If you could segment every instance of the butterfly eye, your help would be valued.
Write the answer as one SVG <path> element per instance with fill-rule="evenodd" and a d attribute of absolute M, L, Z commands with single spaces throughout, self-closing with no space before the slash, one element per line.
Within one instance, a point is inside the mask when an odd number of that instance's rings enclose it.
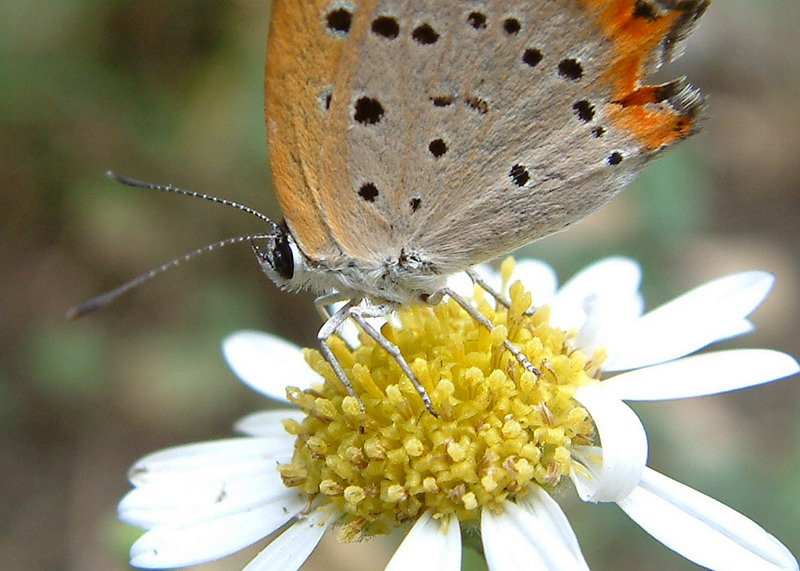
<path fill-rule="evenodd" d="M 288 281 L 294 277 L 294 258 L 291 246 L 287 235 L 281 235 L 274 243 L 272 250 L 269 254 L 269 261 L 276 273 L 281 277 Z"/>

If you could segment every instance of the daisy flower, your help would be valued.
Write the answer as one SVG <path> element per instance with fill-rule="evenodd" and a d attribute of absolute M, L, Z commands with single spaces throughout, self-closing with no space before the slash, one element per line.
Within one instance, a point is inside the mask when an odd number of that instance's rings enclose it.
<path fill-rule="evenodd" d="M 450 287 L 465 294 L 494 327 L 483 328 L 453 301 L 401 309 L 382 325 L 382 335 L 397 345 L 430 396 L 438 417 L 428 413 L 412 384 L 389 355 L 365 335 L 349 341 L 335 336 L 329 344 L 347 373 L 362 403 L 347 394 L 317 350 L 302 350 L 266 333 L 240 332 L 226 339 L 222 348 L 229 365 L 242 380 L 266 396 L 291 402 L 295 407 L 256 413 L 241 420 L 236 428 L 246 436 L 164 450 L 140 459 L 129 473 L 134 489 L 119 503 L 120 518 L 148 530 L 131 548 L 132 565 L 150 568 L 180 567 L 218 559 L 283 529 L 251 562 L 246 569 L 298 569 L 329 529 L 346 543 L 410 527 L 387 569 L 461 569 L 462 529 L 478 530 L 483 552 L 490 569 L 588 569 L 575 535 L 554 497 L 574 490 L 584 502 L 613 502 L 654 538 L 696 564 L 713 569 L 798 569 L 797 561 L 785 546 L 754 522 L 721 503 L 646 467 L 648 446 L 644 428 L 625 400 L 665 400 L 714 394 L 770 382 L 798 372 L 794 358 L 772 350 L 744 349 L 690 354 L 710 344 L 752 330 L 747 316 L 764 300 L 774 282 L 771 275 L 756 271 L 735 274 L 707 283 L 644 315 L 638 264 L 628 259 L 610 258 L 588 267 L 558 289 L 553 270 L 539 261 L 505 262 L 499 275 L 483 270 L 485 284 L 502 292 L 503 303 L 456 277 Z M 504 348 L 509 339 L 540 372 L 530 371 Z"/>

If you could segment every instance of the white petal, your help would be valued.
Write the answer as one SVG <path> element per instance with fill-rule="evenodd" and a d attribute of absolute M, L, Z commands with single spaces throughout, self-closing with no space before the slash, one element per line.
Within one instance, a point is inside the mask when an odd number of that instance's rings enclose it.
<path fill-rule="evenodd" d="M 250 510 L 294 494 L 283 483 L 275 465 L 267 465 L 261 473 L 212 482 L 195 480 L 190 478 L 170 482 L 149 484 L 132 490 L 123 498 L 118 507 L 119 518 L 130 524 L 144 528 L 151 528 L 161 525 L 181 526 Z"/>
<path fill-rule="evenodd" d="M 575 340 L 575 345 L 581 349 L 585 355 L 593 355 L 596 349 L 605 349 L 609 341 L 628 329 L 641 316 L 644 306 L 644 302 L 639 292 L 633 289 L 625 290 L 619 290 L 599 292 L 594 298 L 585 301 L 586 318 Z"/>
<path fill-rule="evenodd" d="M 257 412 L 246 416 L 236 422 L 235 429 L 239 432 L 250 436 L 261 437 L 282 437 L 287 435 L 282 423 L 283 420 L 293 420 L 300 423 L 305 418 L 305 414 L 298 410 L 282 409 L 277 410 L 270 410 Z"/>
<path fill-rule="evenodd" d="M 291 571 L 299 569 L 318 544 L 326 531 L 334 522 L 335 518 L 326 510 L 317 509 L 309 514 L 307 518 L 296 521 L 262 551 L 245 567 L 243 571 Z"/>
<path fill-rule="evenodd" d="M 322 380 L 306 363 L 301 350 L 295 345 L 275 336 L 266 333 L 254 331 L 242 331 L 231 335 L 223 341 L 222 350 L 228 365 L 239 378 L 255 390 L 271 398 L 286 402 L 286 386 L 292 386 L 305 390 L 316 384 L 321 384 Z"/>
<path fill-rule="evenodd" d="M 446 516 L 440 519 L 433 519 L 429 510 L 419 518 L 401 544 L 386 567 L 384 571 L 458 571 L 461 567 L 461 538 L 459 521 L 454 517 Z"/>
<path fill-rule="evenodd" d="M 605 390 L 624 400 L 647 401 L 687 398 L 715 394 L 763 384 L 795 374 L 800 370 L 797 362 L 790 356 L 776 351 L 755 349 L 740 349 L 702 354 L 620 374 L 602 382 Z"/>
<path fill-rule="evenodd" d="M 715 342 L 739 336 L 753 331 L 754 327 L 747 319 L 731 320 L 722 317 L 714 322 L 708 321 L 697 325 L 685 322 L 681 324 L 686 330 L 681 333 L 675 333 L 678 324 L 656 324 L 652 322 L 642 323 L 641 319 L 625 331 L 623 335 L 618 335 L 608 341 L 605 346 L 608 356 L 602 367 L 607 372 L 630 370 L 676 359 L 694 352 Z"/>
<path fill-rule="evenodd" d="M 188 445 L 165 449 L 148 455 L 136 462 L 129 472 L 129 480 L 135 486 L 141 486 L 145 484 L 187 480 L 210 482 L 229 479 L 237 475 L 246 475 L 260 472 L 278 462 L 288 462 L 291 458 L 294 447 L 294 438 L 287 434 L 283 436 L 270 438 L 259 438 L 243 437 Z"/>
<path fill-rule="evenodd" d="M 594 383 L 578 388 L 574 398 L 588 410 L 597 429 L 602 449 L 602 464 L 599 468 L 594 464 L 587 465 L 590 475 L 574 469 L 572 476 L 581 499 L 590 502 L 600 502 L 615 501 L 628 495 L 637 485 L 647 461 L 648 445 L 645 430 L 638 416 L 625 403 L 603 390 L 602 384 Z"/>
<path fill-rule="evenodd" d="M 745 318 L 765 299 L 775 279 L 770 274 L 759 271 L 750 271 L 723 277 L 696 288 L 645 315 L 631 326 L 629 330 L 609 340 L 607 361 L 603 365 L 607 371 L 632 369 L 658 363 L 681 357 L 717 341 L 752 331 L 752 324 Z"/>
<path fill-rule="evenodd" d="M 641 484 L 629 497 L 619 502 L 620 507 L 646 531 L 666 546 L 701 566 L 713 569 L 737 571 L 741 570 L 798 569 L 797 561 L 784 545 L 751 520 L 725 505 L 697 491 L 649 469 L 644 472 Z"/>
<path fill-rule="evenodd" d="M 489 509 L 482 510 L 481 529 L 484 551 L 487 564 L 491 571 L 514 571 L 521 569 L 556 571 L 584 570 L 588 568 L 582 557 L 576 557 L 569 541 L 565 541 L 558 529 L 551 526 L 551 519 L 549 515 L 541 518 L 535 513 L 517 506 L 506 500 L 502 505 L 502 513 L 495 514 Z"/>
<path fill-rule="evenodd" d="M 459 272 L 449 276 L 447 279 L 446 286 L 462 296 L 471 298 L 474 290 L 474 286 L 472 281 L 466 272 Z"/>
<path fill-rule="evenodd" d="M 517 262 L 511 280 L 512 284 L 517 280 L 521 281 L 527 291 L 531 292 L 533 305 L 539 307 L 549 304 L 555 296 L 557 285 L 557 277 L 555 272 L 551 266 L 541 261 L 532 259 L 522 259 Z"/>
<path fill-rule="evenodd" d="M 641 271 L 639 265 L 630 259 L 616 257 L 602 260 L 584 269 L 567 282 L 559 291 L 551 304 L 552 312 L 551 322 L 556 326 L 565 330 L 582 328 L 585 324 L 587 317 L 598 297 L 611 296 L 616 298 L 631 297 L 638 297 L 638 289 L 641 278 Z"/>
<path fill-rule="evenodd" d="M 537 518 L 545 527 L 558 535 L 559 541 L 570 551 L 576 562 L 580 563 L 584 567 L 588 568 L 579 545 L 577 538 L 566 516 L 557 502 L 543 489 L 537 486 L 531 486 L 531 493 L 517 501 L 517 505 L 525 512 Z"/>
<path fill-rule="evenodd" d="M 272 533 L 306 506 L 304 499 L 296 495 L 251 510 L 179 527 L 159 526 L 144 534 L 131 548 L 131 564 L 137 567 L 156 568 L 181 567 L 211 561 L 235 552 L 248 546 Z"/>

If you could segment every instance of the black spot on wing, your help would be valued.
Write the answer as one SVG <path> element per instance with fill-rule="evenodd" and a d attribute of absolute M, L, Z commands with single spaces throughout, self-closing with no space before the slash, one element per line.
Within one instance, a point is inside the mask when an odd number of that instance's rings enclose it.
<path fill-rule="evenodd" d="M 511 169 L 509 173 L 509 176 L 514 184 L 519 187 L 524 187 L 530 180 L 531 176 L 527 168 L 523 165 L 519 164 L 515 164 Z"/>
<path fill-rule="evenodd" d="M 338 7 L 330 10 L 326 15 L 325 22 L 328 32 L 337 37 L 343 37 L 348 34 L 352 25 L 352 20 L 353 16 L 352 11 L 344 7 Z"/>
<path fill-rule="evenodd" d="M 431 25 L 425 23 L 415 28 L 412 32 L 412 38 L 418 43 L 422 45 L 431 45 L 436 43 L 440 36 Z"/>
<path fill-rule="evenodd" d="M 481 29 L 485 29 L 487 26 L 487 16 L 483 13 L 478 11 L 474 11 L 469 14 L 467 20 L 470 26 L 476 30 Z"/>
<path fill-rule="evenodd" d="M 447 95 L 440 95 L 431 97 L 431 102 L 432 100 L 434 106 L 439 107 L 447 107 L 453 103 L 453 96 Z"/>
<path fill-rule="evenodd" d="M 439 138 L 434 140 L 429 143 L 429 150 L 432 155 L 436 158 L 440 158 L 448 151 L 448 147 L 446 143 L 443 139 Z"/>
<path fill-rule="evenodd" d="M 484 99 L 477 96 L 468 96 L 464 99 L 468 107 L 469 108 L 481 114 L 487 114 L 489 110 L 489 103 Z"/>
<path fill-rule="evenodd" d="M 391 40 L 397 38 L 400 31 L 400 27 L 397 18 L 389 16 L 379 16 L 372 22 L 371 27 L 372 32 L 376 35 Z"/>
<path fill-rule="evenodd" d="M 368 202 L 374 202 L 379 195 L 379 192 L 375 184 L 371 183 L 364 183 L 360 188 L 358 192 L 359 196 L 363 199 Z"/>
<path fill-rule="evenodd" d="M 575 81 L 579 80 L 583 75 L 583 66 L 576 58 L 567 58 L 560 61 L 558 65 L 558 75 L 564 78 Z"/>
<path fill-rule="evenodd" d="M 658 19 L 659 15 L 655 7 L 652 3 L 645 0 L 637 0 L 635 4 L 633 14 L 634 18 L 641 18 L 650 21 L 654 21 Z"/>
<path fill-rule="evenodd" d="M 385 111 L 383 106 L 378 99 L 364 96 L 356 100 L 353 117 L 356 122 L 366 126 L 374 125 L 380 122 L 384 115 Z"/>
<path fill-rule="evenodd" d="M 325 112 L 329 111 L 332 101 L 332 87 L 327 87 L 321 91 L 318 97 L 318 101 L 321 109 Z"/>
<path fill-rule="evenodd" d="M 503 21 L 503 28 L 505 32 L 509 35 L 514 35 L 518 34 L 521 29 L 521 24 L 519 20 L 515 18 L 508 18 Z"/>
<path fill-rule="evenodd" d="M 587 100 L 581 100 L 573 103 L 573 110 L 579 119 L 584 122 L 588 122 L 592 121 L 595 115 L 595 108 L 593 104 Z"/>
<path fill-rule="evenodd" d="M 543 55 L 541 51 L 537 48 L 529 48 L 524 51 L 522 58 L 522 61 L 530 67 L 534 67 L 538 65 L 542 59 Z"/>

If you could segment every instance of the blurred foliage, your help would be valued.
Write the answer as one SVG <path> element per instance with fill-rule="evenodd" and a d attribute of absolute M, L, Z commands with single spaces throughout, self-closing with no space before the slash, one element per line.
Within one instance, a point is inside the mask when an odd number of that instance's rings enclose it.
<path fill-rule="evenodd" d="M 228 435 L 237 416 L 269 405 L 235 380 L 222 361 L 218 344 L 227 333 L 244 328 L 268 329 L 299 343 L 312 344 L 318 322 L 309 296 L 281 293 L 261 274 L 246 245 L 204 256 L 144 285 L 102 311 L 75 322 L 64 321 L 64 310 L 195 247 L 260 228 L 246 216 L 204 203 L 116 185 L 102 176 L 109 169 L 152 181 L 170 183 L 242 202 L 279 218 L 270 187 L 263 121 L 263 57 L 270 2 L 254 1 L 7 0 L 0 4 L 0 251 L 3 267 L 0 291 L 0 419 L 2 423 L 0 557 L 7 569 L 125 569 L 127 547 L 137 534 L 115 521 L 115 504 L 128 488 L 123 475 L 136 458 L 159 447 Z M 685 73 L 710 96 L 705 132 L 649 167 L 639 180 L 609 207 L 573 229 L 525 248 L 522 253 L 540 256 L 556 266 L 564 279 L 591 259 L 614 254 L 632 255 L 643 263 L 649 308 L 717 274 L 760 267 L 778 275 L 776 291 L 754 318 L 760 331 L 728 346 L 771 346 L 800 356 L 800 323 L 794 315 L 800 299 L 800 115 L 799 4 L 794 0 L 714 2 L 684 56 L 665 71 L 667 78 Z M 743 511 L 800 553 L 800 473 L 798 389 L 796 379 L 738 394 L 636 407 L 648 425 L 653 466 Z M 582 506 L 565 496 L 564 501 L 590 563 L 596 568 L 691 568 L 632 524 L 613 506 Z M 327 540 L 308 568 L 349 568 L 354 558 L 381 569 L 392 540 L 342 548 Z M 219 565 L 230 569 L 250 558 L 252 550 Z"/>

